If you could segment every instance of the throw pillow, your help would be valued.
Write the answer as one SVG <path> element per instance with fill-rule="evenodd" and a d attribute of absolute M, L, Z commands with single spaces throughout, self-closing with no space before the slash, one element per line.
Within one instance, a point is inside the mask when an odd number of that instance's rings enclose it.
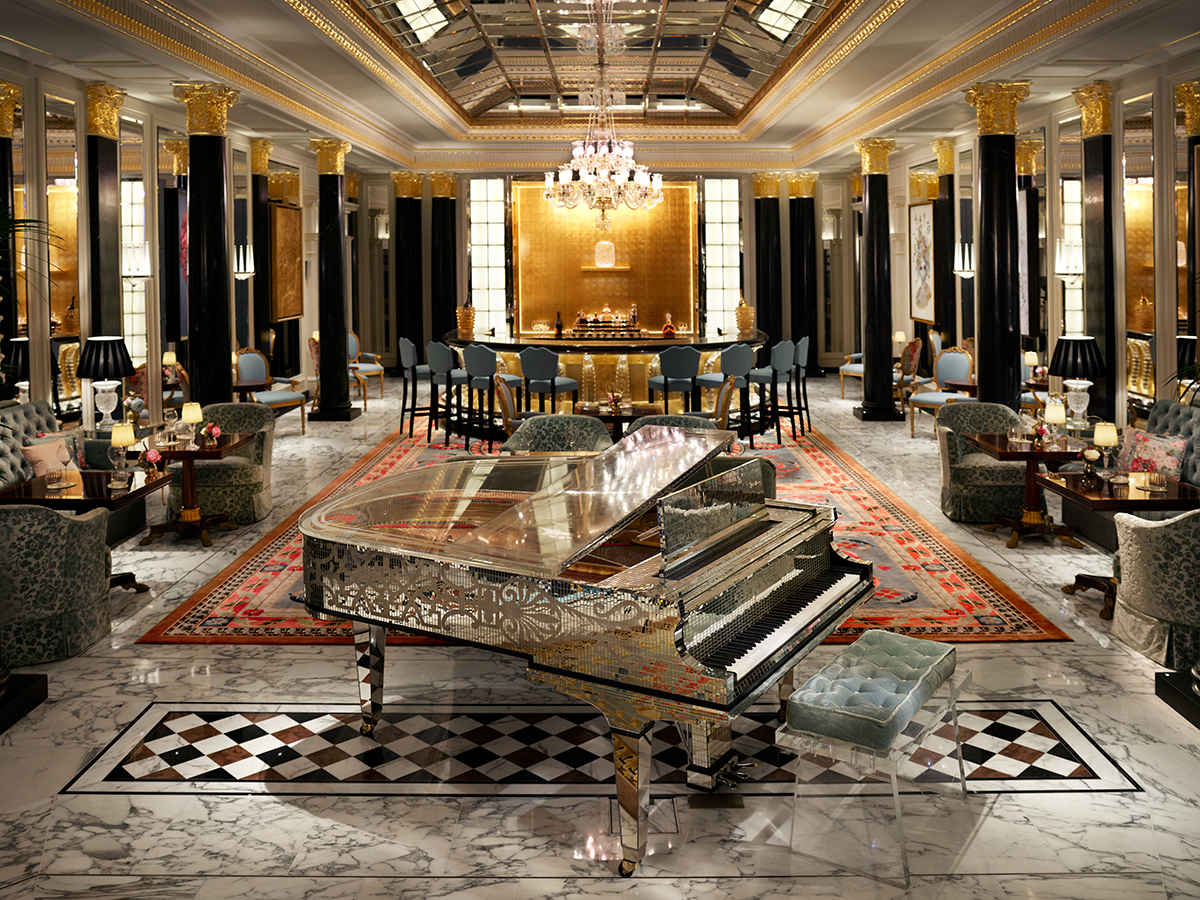
<path fill-rule="evenodd" d="M 1133 454 L 1135 439 L 1135 435 L 1146 434 L 1141 429 L 1125 428 L 1123 435 L 1123 440 L 1116 458 L 1116 466 L 1119 471 L 1128 471 Z"/>
<path fill-rule="evenodd" d="M 1171 477 L 1179 477 L 1182 467 L 1182 459 L 1186 450 L 1187 442 L 1185 438 L 1171 438 L 1139 433 L 1134 435 L 1134 445 L 1129 467 L 1131 472 L 1147 472 L 1161 474 Z"/>
<path fill-rule="evenodd" d="M 41 476 L 50 471 L 59 470 L 80 471 L 62 437 L 54 440 L 30 446 L 22 446 L 22 451 L 33 470 L 35 476 Z"/>
<path fill-rule="evenodd" d="M 84 439 L 81 433 L 74 431 L 66 432 L 38 432 L 36 437 L 25 439 L 24 446 L 34 446 L 46 443 L 51 443 L 57 440 L 63 440 L 80 470 L 89 468 L 86 462 L 85 454 Z"/>

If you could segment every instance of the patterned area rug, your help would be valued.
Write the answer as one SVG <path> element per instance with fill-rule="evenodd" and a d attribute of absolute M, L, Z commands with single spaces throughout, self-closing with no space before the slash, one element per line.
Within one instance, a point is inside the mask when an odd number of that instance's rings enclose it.
<path fill-rule="evenodd" d="M 756 439 L 757 449 L 740 452 L 767 457 L 777 466 L 779 498 L 837 506 L 839 513 L 833 539 L 843 553 L 875 563 L 876 595 L 830 639 L 837 642 L 852 642 L 864 629 L 877 628 L 948 641 L 1069 640 L 1067 636 L 916 513 L 824 437 L 811 429 L 808 437 L 778 445 Z M 309 507 L 349 488 L 421 465 L 432 465 L 480 448 L 452 442 L 449 448 L 425 446 L 419 422 L 414 440 L 396 432 L 139 640 L 145 643 L 352 643 L 349 622 L 321 622 L 307 615 L 302 602 L 302 547 L 297 521 Z M 429 639 L 392 633 L 390 643 L 424 642 Z"/>

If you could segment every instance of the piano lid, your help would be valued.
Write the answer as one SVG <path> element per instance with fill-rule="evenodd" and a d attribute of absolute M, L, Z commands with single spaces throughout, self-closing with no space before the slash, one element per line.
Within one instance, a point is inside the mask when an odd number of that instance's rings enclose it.
<path fill-rule="evenodd" d="M 652 427 L 644 427 L 596 456 L 501 457 L 460 460 L 407 472 L 362 486 L 310 511 L 300 522 L 300 531 L 308 536 L 392 552 L 404 552 L 537 577 L 554 577 L 650 508 L 658 498 L 724 450 L 736 435 L 729 431 Z"/>

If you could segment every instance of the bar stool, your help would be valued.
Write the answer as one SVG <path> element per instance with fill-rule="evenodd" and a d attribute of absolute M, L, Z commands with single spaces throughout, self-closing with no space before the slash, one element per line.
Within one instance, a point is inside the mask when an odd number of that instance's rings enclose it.
<path fill-rule="evenodd" d="M 453 350 L 447 345 L 441 342 L 431 341 L 426 346 L 426 358 L 431 371 L 430 413 L 427 428 L 427 443 L 431 442 L 433 426 L 438 416 L 438 387 L 444 388 L 446 429 L 445 447 L 448 446 L 454 418 L 451 411 L 450 394 L 453 388 L 458 395 L 458 406 L 461 410 L 461 387 L 467 383 L 467 375 L 465 369 L 455 368 L 455 356 Z"/>
<path fill-rule="evenodd" d="M 483 345 L 472 343 L 463 349 L 468 391 L 464 436 L 469 439 L 473 430 L 482 438 L 487 437 L 489 453 L 492 448 L 493 439 L 503 433 L 502 427 L 497 429 L 495 419 L 495 397 L 493 380 L 497 374 L 515 391 L 520 389 L 522 379 L 518 376 L 497 372 L 497 356 L 494 350 Z M 487 397 L 487 410 L 485 415 L 481 396 L 478 416 L 474 410 L 475 391 L 485 392 Z"/>
<path fill-rule="evenodd" d="M 689 346 L 671 346 L 660 352 L 659 357 L 661 374 L 648 379 L 649 400 L 653 403 L 656 390 L 664 394 L 664 411 L 669 408 L 669 392 L 678 391 L 684 395 L 683 404 L 685 411 L 700 405 L 695 396 L 698 385 L 698 374 L 702 354 L 697 348 Z"/>
<path fill-rule="evenodd" d="M 810 336 L 804 335 L 796 344 L 796 350 L 793 367 L 791 373 L 791 379 L 797 382 L 796 401 L 800 415 L 801 435 L 805 435 L 805 419 L 808 418 L 808 428 L 812 428 L 809 401 L 807 395 L 807 386 L 806 367 L 809 357 Z M 789 384 L 789 405 L 791 405 L 790 394 L 791 384 Z"/>
<path fill-rule="evenodd" d="M 522 350 L 519 354 L 525 385 L 525 406 L 527 411 L 530 407 L 533 393 L 539 394 L 540 410 L 545 413 L 545 396 L 548 392 L 552 398 L 551 413 L 557 413 L 557 394 L 571 392 L 573 403 L 578 403 L 579 382 L 575 379 L 559 375 L 559 362 L 557 353 L 547 348 L 539 347 L 531 347 Z"/>
<path fill-rule="evenodd" d="M 740 393 L 740 406 L 736 429 L 739 436 L 748 437 L 752 450 L 754 429 L 759 423 L 754 421 L 749 400 L 749 376 L 753 367 L 754 351 L 748 344 L 738 343 L 725 348 L 721 354 L 721 371 L 698 375 L 695 379 L 696 389 L 718 389 L 728 377 L 734 377 L 734 386 Z"/>
<path fill-rule="evenodd" d="M 794 365 L 795 355 L 795 343 L 789 340 L 779 342 L 771 349 L 769 366 L 752 369 L 749 375 L 750 382 L 764 386 L 760 395 L 760 415 L 766 424 L 766 385 L 770 386 L 771 402 L 771 418 L 775 424 L 777 435 L 777 442 L 782 443 L 778 387 L 781 382 L 787 385 L 788 401 L 786 409 L 791 419 L 793 439 L 795 435 L 795 421 L 791 393 L 791 371 Z"/>
<path fill-rule="evenodd" d="M 409 338 L 401 337 L 398 341 L 400 364 L 400 374 L 402 382 L 402 398 L 400 418 L 400 428 L 402 429 L 407 405 L 410 385 L 412 398 L 410 411 L 409 436 L 412 437 L 416 414 L 419 410 L 417 405 L 419 382 L 423 380 L 428 381 L 432 380 L 432 370 L 428 364 L 418 364 L 416 347 Z M 432 405 L 422 408 L 432 416 Z"/>

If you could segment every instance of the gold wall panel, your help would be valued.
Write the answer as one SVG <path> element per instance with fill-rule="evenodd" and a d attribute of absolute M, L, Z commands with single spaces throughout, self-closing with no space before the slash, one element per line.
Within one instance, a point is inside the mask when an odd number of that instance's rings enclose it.
<path fill-rule="evenodd" d="M 1153 334 L 1155 329 L 1154 300 L 1153 217 L 1153 191 L 1151 186 L 1138 184 L 1125 186 L 1126 301 L 1127 321 L 1127 330 Z"/>
<path fill-rule="evenodd" d="M 599 313 L 606 304 L 615 313 L 624 314 L 637 303 L 639 326 L 647 331 L 660 333 L 668 311 L 678 329 L 693 330 L 697 303 L 697 193 L 695 183 L 663 184 L 664 201 L 652 211 L 621 208 L 610 213 L 611 231 L 598 231 L 595 226 L 596 213 L 582 204 L 573 210 L 555 208 L 543 198 L 542 183 L 514 183 L 513 193 L 514 282 L 518 331 L 527 336 L 537 323 L 553 328 L 556 315 L 561 311 L 564 327 L 570 329 L 578 311 Z M 595 271 L 595 244 L 603 240 L 615 244 L 616 262 L 612 271 Z"/>
<path fill-rule="evenodd" d="M 47 189 L 47 218 L 53 237 L 48 241 L 51 319 L 60 323 L 72 302 L 79 308 L 78 195 L 75 185 L 50 185 Z"/>
<path fill-rule="evenodd" d="M 1176 257 L 1177 311 L 1178 320 L 1185 323 L 1187 319 L 1187 277 L 1186 258 L 1177 252 Z M 1177 248 L 1182 247 L 1187 235 L 1187 183 L 1185 181 L 1176 185 L 1176 220 Z"/>
<path fill-rule="evenodd" d="M 268 205 L 270 212 L 271 258 L 272 320 L 279 321 L 300 317 L 303 313 L 303 242 L 301 208 L 272 203 Z"/>

